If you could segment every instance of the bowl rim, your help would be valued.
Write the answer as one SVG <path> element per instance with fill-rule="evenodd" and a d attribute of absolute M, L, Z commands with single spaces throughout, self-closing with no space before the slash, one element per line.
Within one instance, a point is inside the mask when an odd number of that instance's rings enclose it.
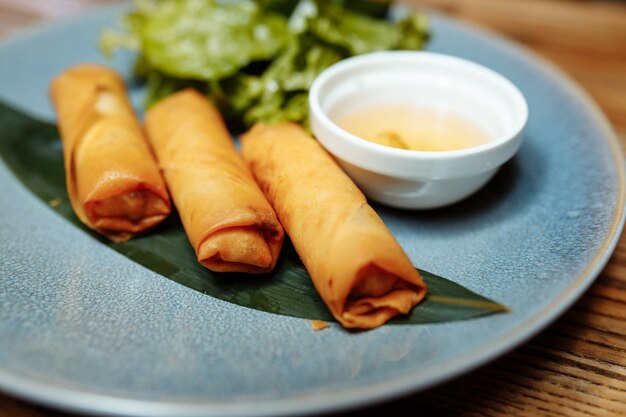
<path fill-rule="evenodd" d="M 329 145 L 330 141 L 341 141 L 344 146 L 356 148 L 366 152 L 371 156 L 377 153 L 380 157 L 399 159 L 406 161 L 422 161 L 455 160 L 466 157 L 492 152 L 508 145 L 521 135 L 528 120 L 528 105 L 524 96 L 514 83 L 499 73 L 485 66 L 469 60 L 446 54 L 426 51 L 379 51 L 351 57 L 340 61 L 332 65 L 320 73 L 313 82 L 309 92 L 310 123 L 318 140 L 333 153 L 337 150 L 335 146 Z M 361 138 L 341 128 L 322 110 L 321 103 L 322 91 L 326 84 L 342 74 L 384 61 L 389 68 L 393 68 L 390 61 L 397 62 L 432 62 L 450 65 L 463 69 L 483 74 L 504 86 L 509 96 L 519 110 L 519 116 L 505 134 L 480 145 L 457 150 L 443 151 L 422 151 L 401 149 L 375 143 Z M 321 124 L 324 129 L 332 134 L 333 138 L 320 138 L 314 129 L 317 123 Z M 346 158 L 351 162 L 359 165 L 355 158 Z"/>

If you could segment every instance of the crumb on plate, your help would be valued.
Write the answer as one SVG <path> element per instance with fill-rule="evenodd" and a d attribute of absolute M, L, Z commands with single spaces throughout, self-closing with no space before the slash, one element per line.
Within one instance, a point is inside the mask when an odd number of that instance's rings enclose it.
<path fill-rule="evenodd" d="M 315 331 L 320 331 L 330 327 L 330 324 L 324 321 L 320 320 L 311 320 L 311 328 Z"/>

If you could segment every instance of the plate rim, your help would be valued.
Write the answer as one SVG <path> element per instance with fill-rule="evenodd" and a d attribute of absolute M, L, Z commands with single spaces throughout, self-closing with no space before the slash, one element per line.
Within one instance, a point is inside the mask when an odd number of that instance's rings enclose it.
<path fill-rule="evenodd" d="M 607 263 L 621 237 L 626 219 L 626 162 L 619 138 L 607 118 L 587 92 L 568 75 L 554 64 L 525 46 L 505 37 L 493 30 L 447 16 L 424 7 L 426 13 L 438 19 L 478 34 L 498 48 L 509 48 L 533 61 L 563 89 L 570 92 L 603 132 L 602 139 L 610 146 L 616 171 L 618 184 L 616 206 L 608 232 L 593 257 L 579 275 L 549 304 L 516 327 L 494 339 L 490 345 L 481 347 L 446 361 L 434 371 L 413 373 L 389 380 L 369 384 L 360 388 L 351 387 L 321 394 L 314 392 L 293 396 L 288 399 L 243 401 L 236 403 L 216 400 L 190 403 L 169 401 L 137 400 L 58 386 L 51 383 L 31 380 L 0 369 L 0 390 L 14 396 L 58 409 L 103 415 L 130 416 L 141 415 L 157 417 L 236 416 L 244 415 L 267 416 L 322 413 L 375 404 L 434 386 L 477 368 L 515 348 L 544 329 L 569 308 L 589 287 Z M 130 4 L 121 3 L 93 9 L 76 15 L 18 30 L 0 41 L 0 56 L 7 48 L 80 20 L 126 9 Z"/>

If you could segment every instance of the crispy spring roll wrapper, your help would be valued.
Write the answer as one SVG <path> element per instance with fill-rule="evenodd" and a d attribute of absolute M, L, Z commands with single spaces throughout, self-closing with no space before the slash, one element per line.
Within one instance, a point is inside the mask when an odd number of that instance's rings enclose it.
<path fill-rule="evenodd" d="M 171 210 L 169 196 L 155 160 L 128 99 L 123 81 L 117 73 L 107 68 L 92 64 L 83 64 L 64 71 L 52 81 L 50 93 L 57 114 L 62 141 L 67 190 L 72 207 L 80 221 L 90 228 L 117 242 L 124 241 L 157 225 L 167 217 Z"/>
<path fill-rule="evenodd" d="M 150 109 L 146 118 L 146 125 L 149 137 L 190 241 L 196 252 L 199 262 L 213 271 L 263 273 L 272 270 L 275 265 L 282 246 L 284 232 L 271 206 L 256 183 L 237 150 L 219 112 L 204 96 L 193 90 L 188 89 L 170 96 Z"/>
<path fill-rule="evenodd" d="M 317 290 L 334 316 L 344 327 L 368 329 L 379 326 L 398 314 L 408 313 L 425 295 L 427 287 L 405 253 L 379 217 L 367 203 L 366 198 L 321 146 L 300 125 L 286 123 L 268 126 L 258 124 L 242 137 L 243 156 L 261 187 L 270 201 L 310 275 Z"/>

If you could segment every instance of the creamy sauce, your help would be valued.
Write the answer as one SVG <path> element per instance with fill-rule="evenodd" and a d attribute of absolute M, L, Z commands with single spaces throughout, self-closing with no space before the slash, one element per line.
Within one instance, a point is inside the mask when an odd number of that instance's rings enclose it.
<path fill-rule="evenodd" d="M 489 141 L 488 136 L 480 127 L 468 120 L 453 114 L 438 112 L 434 110 L 417 108 L 406 105 L 385 105 L 387 106 L 369 108 L 350 114 L 338 121 L 340 127 L 358 137 L 376 143 L 396 148 L 423 151 L 448 151 L 468 148 L 480 145 Z"/>

